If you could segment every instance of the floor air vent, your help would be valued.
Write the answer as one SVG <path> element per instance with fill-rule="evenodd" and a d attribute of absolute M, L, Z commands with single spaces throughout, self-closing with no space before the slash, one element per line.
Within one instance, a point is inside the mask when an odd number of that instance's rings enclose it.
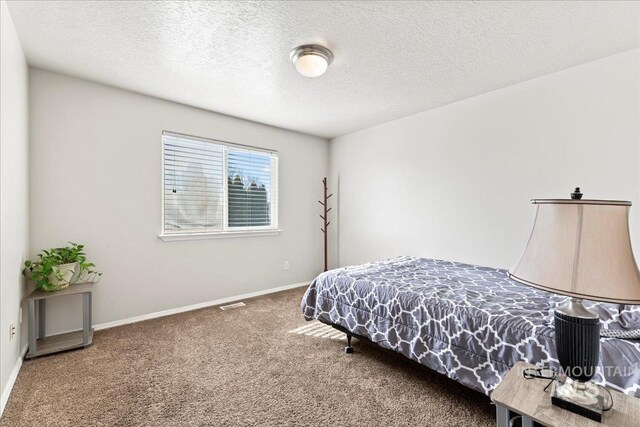
<path fill-rule="evenodd" d="M 237 303 L 221 306 L 220 307 L 221 310 L 227 310 L 239 308 L 244 307 L 247 305 L 243 302 L 239 302 Z"/>

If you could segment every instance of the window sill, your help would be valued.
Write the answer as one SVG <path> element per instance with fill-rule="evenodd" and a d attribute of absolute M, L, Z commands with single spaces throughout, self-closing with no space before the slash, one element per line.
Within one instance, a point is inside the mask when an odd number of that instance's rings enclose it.
<path fill-rule="evenodd" d="M 227 238 L 250 237 L 257 237 L 279 235 L 282 231 L 279 229 L 264 229 L 266 230 L 238 231 L 212 232 L 208 233 L 161 233 L 157 236 L 164 241 L 179 241 L 192 240 L 215 239 Z"/>

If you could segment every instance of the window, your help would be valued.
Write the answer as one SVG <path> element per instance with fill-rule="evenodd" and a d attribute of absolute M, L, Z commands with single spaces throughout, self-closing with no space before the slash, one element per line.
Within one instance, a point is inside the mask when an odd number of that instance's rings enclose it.
<path fill-rule="evenodd" d="M 278 158 L 277 152 L 258 149 L 208 139 L 163 132 L 163 230 L 161 237 L 204 235 L 244 235 L 278 230 L 277 204 Z"/>

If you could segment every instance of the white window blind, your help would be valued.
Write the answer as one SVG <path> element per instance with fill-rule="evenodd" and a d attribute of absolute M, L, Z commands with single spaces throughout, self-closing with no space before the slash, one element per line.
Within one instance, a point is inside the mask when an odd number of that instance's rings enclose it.
<path fill-rule="evenodd" d="M 276 152 L 250 148 L 218 141 L 164 132 L 163 138 L 163 234 L 208 233 L 223 233 L 237 231 L 253 231 L 277 229 L 277 185 L 278 157 Z"/>

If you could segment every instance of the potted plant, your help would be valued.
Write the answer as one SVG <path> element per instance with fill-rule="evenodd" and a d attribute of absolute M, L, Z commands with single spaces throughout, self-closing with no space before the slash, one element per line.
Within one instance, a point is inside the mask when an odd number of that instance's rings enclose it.
<path fill-rule="evenodd" d="M 84 251 L 84 245 L 69 242 L 70 246 L 45 250 L 39 253 L 35 261 L 28 260 L 24 262 L 25 267 L 22 273 L 26 276 L 29 272 L 31 278 L 36 284 L 37 289 L 49 292 L 63 289 L 74 283 L 80 282 L 88 282 L 97 283 L 102 273 L 100 273 L 94 270 L 95 265 L 87 261 Z"/>

